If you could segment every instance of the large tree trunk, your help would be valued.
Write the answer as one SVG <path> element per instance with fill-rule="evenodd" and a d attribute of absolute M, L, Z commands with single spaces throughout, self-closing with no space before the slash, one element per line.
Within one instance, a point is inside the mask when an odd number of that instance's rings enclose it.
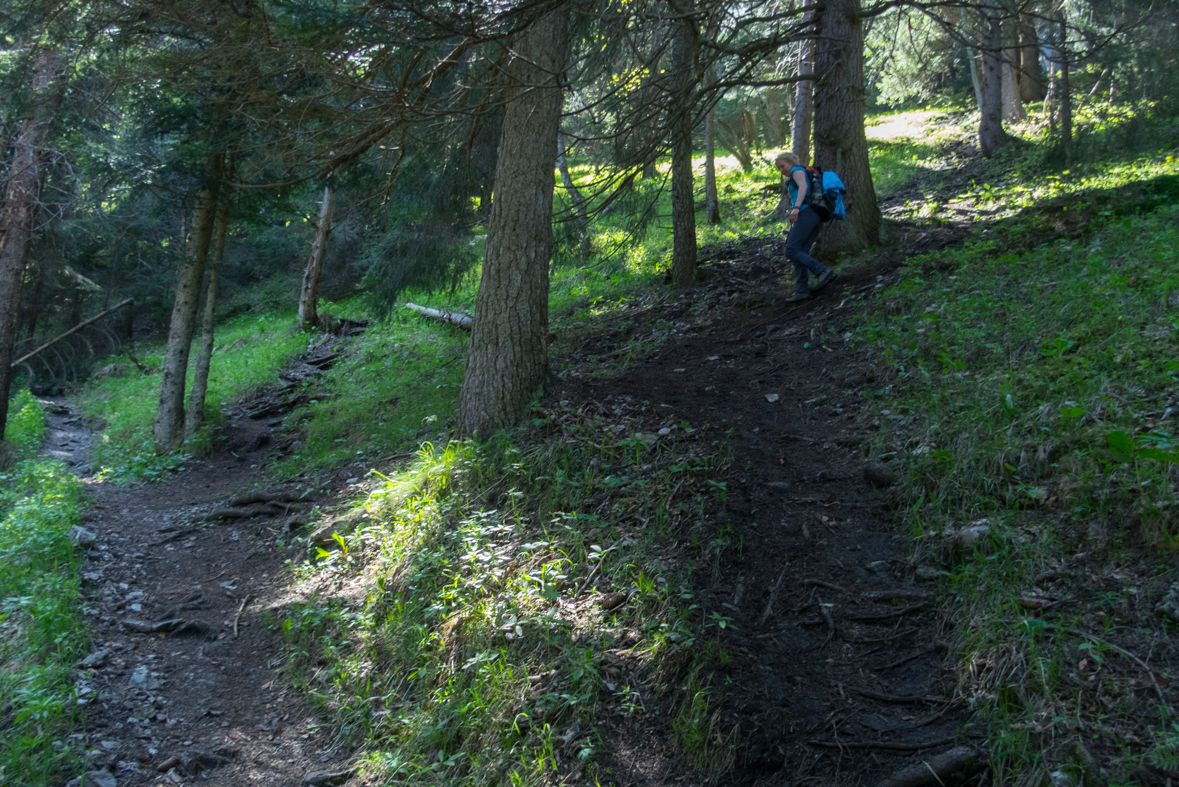
<path fill-rule="evenodd" d="M 468 361 L 460 396 L 457 429 L 460 435 L 486 438 L 497 430 L 511 425 L 520 417 L 547 373 L 549 266 L 553 249 L 552 216 L 556 146 L 562 102 L 559 76 L 565 64 L 570 8 L 565 4 L 532 23 L 512 44 L 513 58 L 505 65 L 507 101 L 495 178 L 496 192 L 489 225 Z"/>
<path fill-rule="evenodd" d="M 216 240 L 213 253 L 213 262 L 209 270 L 209 277 L 205 298 L 205 304 L 200 345 L 190 394 L 185 426 L 186 435 L 191 436 L 203 422 L 208 381 L 215 336 L 215 312 L 220 273 L 223 261 L 226 241 L 229 210 L 228 204 L 222 200 L 217 211 Z"/>
<path fill-rule="evenodd" d="M 1001 72 L 1003 64 L 1000 55 L 1001 33 L 997 10 L 994 0 L 986 0 L 985 4 L 986 12 L 983 23 L 985 40 L 982 50 L 983 68 L 982 101 L 980 107 L 979 141 L 982 154 L 988 159 L 1011 140 L 1002 126 L 1003 111 L 1002 102 L 1002 94 L 1003 82 Z"/>
<path fill-rule="evenodd" d="M 796 97 L 794 108 L 791 138 L 791 149 L 803 165 L 809 165 L 811 151 L 812 119 L 814 104 L 814 82 L 808 78 L 814 74 L 814 42 L 808 39 L 799 42 L 798 71 L 800 80 L 797 84 Z M 814 14 L 808 11 L 805 16 L 809 20 Z"/>
<path fill-rule="evenodd" d="M 152 423 L 153 437 L 157 451 L 162 453 L 176 449 L 183 440 L 185 415 L 184 402 L 186 376 L 204 272 L 213 228 L 220 161 L 219 155 L 211 160 L 209 170 L 212 181 L 199 191 L 194 211 L 191 236 L 179 274 L 162 371 L 158 407 Z"/>
<path fill-rule="evenodd" d="M 694 182 L 692 163 L 693 117 L 697 82 L 696 55 L 698 32 L 694 21 L 673 5 L 673 9 L 682 17 L 675 24 L 672 52 L 673 85 L 675 93 L 672 104 L 675 114 L 671 124 L 672 138 L 672 209 L 673 243 L 671 277 L 674 287 L 685 287 L 696 283 L 697 251 Z"/>
<path fill-rule="evenodd" d="M 584 259 L 590 255 L 590 239 L 587 207 L 584 197 L 573 181 L 567 164 L 563 139 L 563 135 L 559 133 L 557 141 L 558 147 L 558 157 L 557 162 L 563 185 L 568 193 L 575 210 L 579 234 L 579 254 Z"/>
<path fill-rule="evenodd" d="M 298 311 L 299 325 L 301 330 L 315 330 L 318 326 L 317 302 L 318 298 L 318 287 L 327 250 L 334 207 L 334 195 L 329 185 L 325 186 L 319 215 L 317 220 L 315 235 L 302 282 Z"/>
<path fill-rule="evenodd" d="M 780 148 L 785 142 L 785 131 L 783 122 L 782 89 L 776 86 L 766 88 L 765 96 L 767 120 L 765 131 L 768 145 L 772 148 Z"/>
<path fill-rule="evenodd" d="M 1020 46 L 1020 92 L 1022 101 L 1042 101 L 1044 97 L 1044 72 L 1040 62 L 1038 38 L 1033 19 L 1026 15 L 1021 15 L 1019 24 Z"/>
<path fill-rule="evenodd" d="M 846 220 L 833 222 L 823 231 L 822 248 L 827 255 L 859 251 L 880 243 L 880 214 L 870 170 L 867 141 L 864 129 L 864 96 L 863 59 L 864 37 L 859 0 L 829 0 L 818 13 L 814 72 L 823 76 L 814 93 L 815 162 L 817 166 L 837 172 L 847 188 Z"/>
<path fill-rule="evenodd" d="M 64 57 L 59 50 L 47 49 L 40 52 L 34 65 L 31 83 L 33 98 L 29 105 L 30 112 L 22 124 L 14 144 L 9 174 L 0 211 L 0 440 L 4 437 L 11 384 L 11 369 L 20 299 L 20 292 L 35 223 L 45 147 L 52 131 L 52 122 L 64 94 Z"/>
<path fill-rule="evenodd" d="M 705 220 L 711 224 L 721 223 L 715 168 L 715 105 L 710 105 L 705 120 L 705 146 L 706 150 L 705 167 L 705 191 L 706 197 Z"/>

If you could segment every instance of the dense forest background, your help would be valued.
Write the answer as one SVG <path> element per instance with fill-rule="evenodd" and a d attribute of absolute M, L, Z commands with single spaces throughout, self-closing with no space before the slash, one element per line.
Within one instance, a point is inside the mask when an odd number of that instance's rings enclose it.
<path fill-rule="evenodd" d="M 450 287 L 475 268 L 490 214 L 505 106 L 500 68 L 513 35 L 548 6 L 438 8 L 426 15 L 412 6 L 296 3 L 220 6 L 35 3 L 5 17 L 3 138 L 7 141 L 5 222 L 30 221 L 29 239 L 6 242 L 7 338 L 17 356 L 127 297 L 135 299 L 97 339 L 107 349 L 131 337 L 165 330 L 173 311 L 177 272 L 200 221 L 202 189 L 215 189 L 223 243 L 217 314 L 297 301 L 326 185 L 335 193 L 320 294 L 332 301 L 361 294 L 378 315 L 391 307 L 405 287 Z M 980 107 L 980 142 L 988 155 L 1010 140 L 1001 123 L 1021 121 L 1034 109 L 1046 140 L 1045 167 L 1099 157 L 1113 145 L 1148 144 L 1171 115 L 1175 9 L 1131 2 L 1036 5 L 913 3 L 837 9 L 855 24 L 836 47 L 849 65 L 847 95 L 822 102 L 844 89 L 831 62 L 818 80 L 811 38 L 832 15 L 774 2 L 742 7 L 706 3 L 680 11 L 659 5 L 571 7 L 569 57 L 561 56 L 563 158 L 593 167 L 556 217 L 557 260 L 589 265 L 602 251 L 584 246 L 585 222 L 614 206 L 686 132 L 692 149 L 723 149 L 746 168 L 763 167 L 774 150 L 846 150 L 845 178 L 864 184 L 863 112 L 929 105 Z M 82 345 L 17 370 L 45 390 L 91 372 L 97 348 Z M 34 160 L 36 189 L 20 192 L 12 178 Z M 668 43 L 682 17 L 690 21 L 684 53 Z M 32 160 L 20 147 L 36 128 L 40 130 Z M 860 233 L 847 248 L 878 244 Z M 878 235 L 877 218 L 857 222 Z M 820 118 L 811 123 L 816 84 Z M 651 211 L 636 211 L 635 222 L 651 221 Z"/>

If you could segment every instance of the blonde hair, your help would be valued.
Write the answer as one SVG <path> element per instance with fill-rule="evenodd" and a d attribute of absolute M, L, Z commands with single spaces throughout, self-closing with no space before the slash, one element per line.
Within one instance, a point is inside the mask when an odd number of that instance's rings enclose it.
<path fill-rule="evenodd" d="M 792 152 L 783 152 L 776 157 L 775 164 L 780 161 L 788 163 L 792 166 L 800 166 L 801 163 L 798 157 Z"/>

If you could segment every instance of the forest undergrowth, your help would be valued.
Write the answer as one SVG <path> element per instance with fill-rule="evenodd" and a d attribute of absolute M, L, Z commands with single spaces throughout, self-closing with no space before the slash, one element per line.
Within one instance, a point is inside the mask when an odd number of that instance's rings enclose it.
<path fill-rule="evenodd" d="M 1159 696 L 1176 665 L 1154 659 L 1174 624 L 1154 614 L 1174 578 L 1175 413 L 1179 280 L 1175 257 L 1174 153 L 1120 149 L 1063 170 L 1046 160 L 1035 121 L 1018 130 L 1024 141 L 989 163 L 962 149 L 972 118 L 942 111 L 886 117 L 872 143 L 882 200 L 897 223 L 934 232 L 953 220 L 976 222 L 965 247 L 907 260 L 908 274 L 874 300 L 856 334 L 881 362 L 875 392 L 883 417 L 871 454 L 903 468 L 906 480 L 895 500 L 917 557 L 938 556 L 962 662 L 962 694 L 986 713 L 997 783 L 1040 784 L 1049 772 L 1105 769 L 1114 784 L 1176 770 L 1177 729 Z M 639 411 L 608 419 L 558 403 L 534 407 L 526 426 L 481 445 L 447 441 L 462 378 L 465 335 L 396 310 L 338 346 L 345 356 L 326 375 L 304 382 L 305 401 L 283 423 L 272 475 L 307 479 L 359 462 L 373 470 L 353 487 L 355 501 L 322 517 L 338 527 L 331 545 L 286 541 L 306 600 L 271 619 L 287 645 L 290 678 L 331 711 L 342 739 L 364 751 L 365 769 L 389 783 L 538 783 L 560 777 L 599 777 L 600 719 L 642 712 L 708 651 L 709 631 L 725 624 L 694 608 L 690 577 L 731 545 L 723 522 L 708 514 L 726 491 L 711 475 L 731 460 L 718 436 Z M 551 309 L 557 375 L 574 359 L 594 360 L 595 376 L 608 377 L 662 348 L 674 325 L 638 317 L 672 297 L 662 281 L 670 242 L 662 180 L 645 180 L 594 224 L 594 257 L 578 262 L 566 237 L 553 268 Z M 174 455 L 155 457 L 146 445 L 157 377 L 134 372 L 93 382 L 78 397 L 99 428 L 98 461 L 110 481 L 154 480 L 210 453 L 222 411 L 263 390 L 307 343 L 287 313 L 243 316 L 220 330 L 208 399 L 214 424 Z M 754 223 L 778 202 L 767 172 L 721 163 L 725 223 L 700 229 L 701 242 L 716 247 L 779 232 Z M 688 701 L 674 725 L 685 754 L 707 777 L 732 763 L 731 743 L 714 734 Z M 449 292 L 406 294 L 405 299 L 469 312 L 478 272 Z M 77 517 L 70 476 L 62 475 L 61 505 Z M 358 315 L 366 306 L 357 299 L 331 308 Z M 60 653 L 79 652 L 72 628 Z M 574 177 L 589 178 L 590 166 L 573 161 Z M 139 351 L 150 368 L 159 355 L 145 345 Z"/>
<path fill-rule="evenodd" d="M 38 455 L 45 428 L 44 414 L 36 399 L 26 391 L 16 395 L 9 416 L 6 453 L 0 456 L 0 664 L 4 665 L 0 673 L 0 784 L 52 784 L 76 766 L 82 754 L 73 736 L 80 719 L 78 698 L 85 687 L 76 685 L 70 667 L 86 651 L 87 629 L 80 606 L 80 561 L 71 542 L 71 527 L 80 523 L 84 501 L 81 482 L 61 463 Z"/>

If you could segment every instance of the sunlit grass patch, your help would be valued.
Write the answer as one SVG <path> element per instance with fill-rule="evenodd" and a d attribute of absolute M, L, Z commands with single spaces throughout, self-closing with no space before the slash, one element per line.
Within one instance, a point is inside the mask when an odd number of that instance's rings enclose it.
<path fill-rule="evenodd" d="M 316 596 L 275 623 L 284 629 L 297 683 L 332 710 L 346 737 L 369 752 L 365 768 L 388 783 L 529 784 L 590 777 L 602 742 L 597 722 L 606 714 L 654 714 L 663 685 L 693 662 L 699 623 L 692 611 L 688 574 L 714 544 L 702 535 L 710 499 L 722 492 L 702 478 L 723 456 L 696 431 L 679 424 L 670 436 L 618 433 L 609 422 L 568 410 L 537 415 L 531 428 L 484 444 L 454 443 L 439 451 L 427 445 L 406 469 L 377 483 L 366 502 L 366 523 L 331 550 L 322 550 L 304 578 L 314 588 L 343 582 L 344 593 Z"/>
<path fill-rule="evenodd" d="M 0 717 L 0 774 L 6 784 L 46 784 L 62 782 L 77 765 L 82 752 L 78 740 L 70 736 L 79 721 L 78 698 L 93 699 L 93 690 L 80 683 L 76 688 L 69 667 L 84 651 L 88 632 L 78 609 L 79 565 L 69 538 L 70 528 L 81 520 L 82 484 L 59 463 L 35 455 L 45 428 L 42 411 L 33 396 L 24 391 L 15 398 L 8 426 L 8 438 L 19 450 L 16 464 L 0 472 Z"/>

